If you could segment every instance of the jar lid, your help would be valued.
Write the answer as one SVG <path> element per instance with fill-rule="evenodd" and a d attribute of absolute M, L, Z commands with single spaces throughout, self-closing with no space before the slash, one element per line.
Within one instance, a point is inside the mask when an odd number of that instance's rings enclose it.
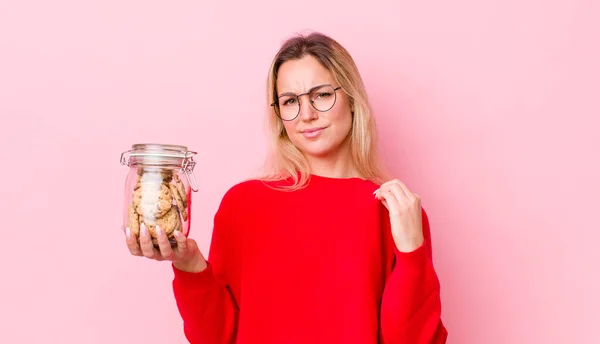
<path fill-rule="evenodd" d="M 143 144 L 133 144 L 130 150 L 122 153 L 121 156 L 121 164 L 129 166 L 144 165 L 184 167 L 186 161 L 190 160 L 197 153 L 189 151 L 187 146 L 167 144 L 145 143 Z"/>
<path fill-rule="evenodd" d="M 187 146 L 167 144 L 147 143 L 142 144 L 133 144 L 130 150 L 121 153 L 120 161 L 122 165 L 131 166 L 136 166 L 141 165 L 145 166 L 166 167 L 181 168 L 188 178 L 193 191 L 197 191 L 197 185 L 192 173 L 196 163 L 192 158 L 198 153 L 188 150 Z"/>

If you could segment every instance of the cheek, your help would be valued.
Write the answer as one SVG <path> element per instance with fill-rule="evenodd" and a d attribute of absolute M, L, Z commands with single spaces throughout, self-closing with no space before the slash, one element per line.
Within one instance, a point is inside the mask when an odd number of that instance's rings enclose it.
<path fill-rule="evenodd" d="M 330 120 L 336 128 L 336 132 L 342 135 L 346 134 L 350 131 L 352 124 L 352 115 L 350 111 L 346 109 L 341 109 L 337 111 L 330 114 Z"/>
<path fill-rule="evenodd" d="M 283 121 L 283 125 L 288 136 L 292 136 L 294 131 L 295 125 L 295 121 Z"/>
<path fill-rule="evenodd" d="M 296 128 L 297 127 L 296 122 L 296 121 L 287 122 L 283 122 L 284 129 L 288 137 L 294 145 L 298 145 L 302 143 L 299 140 L 299 135 Z"/>

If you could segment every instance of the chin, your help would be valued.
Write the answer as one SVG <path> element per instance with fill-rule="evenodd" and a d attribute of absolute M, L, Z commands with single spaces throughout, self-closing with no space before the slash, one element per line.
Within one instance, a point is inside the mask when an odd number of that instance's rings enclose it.
<path fill-rule="evenodd" d="M 315 157 L 325 157 L 340 149 L 342 145 L 338 144 L 334 144 L 329 142 L 308 142 L 310 143 L 303 142 L 303 144 L 297 146 L 302 152 L 303 154 Z"/>
<path fill-rule="evenodd" d="M 302 150 L 303 154 L 307 156 L 313 157 L 324 158 L 330 155 L 334 151 L 333 149 L 313 150 L 308 150 L 304 149 L 306 150 Z"/>

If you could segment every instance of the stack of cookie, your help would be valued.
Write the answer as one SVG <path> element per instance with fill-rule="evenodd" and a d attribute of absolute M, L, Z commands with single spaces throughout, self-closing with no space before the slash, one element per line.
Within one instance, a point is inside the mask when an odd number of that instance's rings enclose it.
<path fill-rule="evenodd" d="M 162 231 L 166 234 L 171 242 L 174 243 L 174 231 L 182 231 L 182 222 L 187 221 L 188 217 L 187 209 L 188 203 L 186 189 L 178 175 L 169 169 L 159 169 L 139 168 L 137 181 L 133 189 L 132 201 L 129 207 L 129 227 L 134 234 L 139 237 L 140 227 L 142 223 L 147 227 L 150 234 L 155 245 L 157 245 L 156 226 L 160 227 Z"/>

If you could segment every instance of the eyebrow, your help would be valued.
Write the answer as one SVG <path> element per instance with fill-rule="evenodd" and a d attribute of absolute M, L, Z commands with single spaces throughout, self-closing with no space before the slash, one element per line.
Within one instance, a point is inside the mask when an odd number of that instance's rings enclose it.
<path fill-rule="evenodd" d="M 326 83 L 323 83 L 325 84 L 321 84 L 314 86 L 308 90 L 309 91 L 305 93 L 310 93 L 316 89 L 330 84 Z M 285 92 L 280 94 L 277 97 L 279 98 L 285 96 L 296 96 L 298 95 L 292 92 Z M 302 94 L 304 94 L 303 92 Z"/>

